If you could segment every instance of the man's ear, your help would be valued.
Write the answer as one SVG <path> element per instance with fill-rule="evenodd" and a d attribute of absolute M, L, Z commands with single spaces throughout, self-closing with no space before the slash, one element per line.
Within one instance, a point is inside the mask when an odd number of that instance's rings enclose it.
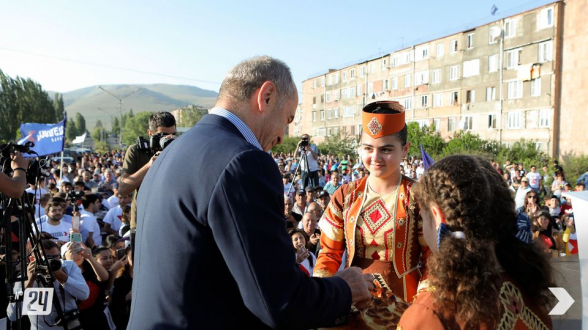
<path fill-rule="evenodd" d="M 263 112 L 267 111 L 277 103 L 277 89 L 275 85 L 270 81 L 265 81 L 259 89 L 257 96 L 257 104 L 260 111 Z"/>
<path fill-rule="evenodd" d="M 149 136 L 153 135 L 153 132 L 149 129 L 146 130 L 148 135 Z"/>

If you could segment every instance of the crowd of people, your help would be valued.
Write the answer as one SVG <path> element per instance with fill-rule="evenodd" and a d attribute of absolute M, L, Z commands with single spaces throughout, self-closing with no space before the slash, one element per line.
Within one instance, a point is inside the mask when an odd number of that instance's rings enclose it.
<path fill-rule="evenodd" d="M 69 165 L 48 161 L 47 176 L 25 190 L 34 204 L 35 232 L 39 232 L 47 259 L 63 260 L 61 269 L 54 272 L 57 297 L 65 315 L 75 314 L 67 328 L 102 329 L 126 329 L 132 313 L 134 266 L 141 265 L 143 290 L 152 290 L 153 283 L 168 284 L 157 276 L 159 264 L 147 262 L 157 253 L 172 248 L 169 257 L 188 261 L 176 264 L 187 277 L 205 276 L 188 267 L 200 259 L 220 269 L 219 279 L 226 281 L 220 289 L 229 291 L 235 287 L 262 288 L 230 303 L 247 324 L 257 324 L 243 305 L 268 326 L 284 325 L 274 315 L 282 313 L 258 302 L 293 303 L 272 289 L 281 286 L 264 284 L 247 272 L 268 261 L 246 253 L 229 254 L 242 247 L 246 252 L 250 245 L 275 255 L 283 272 L 292 279 L 283 292 L 296 292 L 295 284 L 337 297 L 341 303 L 352 301 L 344 283 L 348 283 L 355 306 L 349 318 L 369 319 L 360 311 L 367 306 L 349 270 L 358 269 L 378 292 L 389 291 L 396 298 L 368 316 L 373 319 L 388 319 L 387 310 L 398 316 L 392 322 L 400 328 L 468 328 L 483 324 L 490 328 L 507 326 L 501 314 L 546 328 L 552 327 L 545 309 L 551 302 L 545 290 L 554 284 L 548 258 L 579 253 L 572 204 L 564 192 L 587 189 L 588 171 L 571 186 L 557 160 L 551 166 L 507 161 L 504 165 L 470 156 L 451 156 L 439 161 L 426 171 L 424 161 L 407 155 L 409 149 L 403 107 L 395 101 L 372 102 L 363 109 L 364 130 L 357 155 L 323 154 L 306 133 L 291 153 L 272 153 L 268 163 L 264 158 L 276 141 L 253 140 L 262 135 L 245 131 L 241 125 L 256 122 L 240 112 L 242 122 L 222 107 L 216 107 L 191 134 L 203 140 L 212 134 L 208 127 L 219 127 L 245 139 L 231 146 L 241 159 L 217 168 L 207 163 L 218 151 L 211 140 L 189 164 L 215 172 L 209 175 L 222 183 L 198 178 L 191 182 L 177 175 L 186 165 L 157 157 L 180 157 L 181 147 L 167 149 L 132 145 L 128 150 L 81 154 Z M 50 315 L 22 317 L 19 303 L 8 303 L 7 312 L 10 321 L 30 319 L 32 329 L 50 329 L 58 322 L 57 310 Z M 167 112 L 158 112 L 150 117 L 148 134 L 175 137 L 175 119 Z M 157 239 L 165 229 L 171 231 L 170 240 L 197 240 L 182 257 L 170 244 L 163 247 Z M 256 106 L 260 109 L 285 102 L 275 98 L 276 89 L 264 84 L 256 93 L 268 98 Z M 315 317 L 319 324 L 341 325 L 339 316 L 349 310 L 337 305 L 337 309 Z M 162 316 L 165 308 L 159 302 L 147 307 L 147 300 L 160 298 L 145 296 L 136 312 L 151 311 L 145 318 Z M 14 272 L 28 273 L 27 287 L 35 287 L 36 260 Z M 292 260 L 268 243 L 282 244 L 286 232 L 290 235 Z M 151 201 L 174 197 L 166 212 L 175 224 L 162 222 L 163 209 Z M 276 207 L 280 209 L 283 192 L 284 233 L 271 221 Z M 247 222 L 234 220 L 246 214 L 249 207 L 256 209 L 255 228 L 247 228 Z M 214 288 L 197 288 L 196 283 L 185 283 L 188 291 L 212 293 Z M 138 259 L 134 259 L 135 232 L 141 236 Z M 329 305 L 324 297 L 307 297 L 322 308 Z M 288 263 L 293 260 L 305 277 L 292 274 Z M 249 241 L 251 229 L 268 242 Z M 160 192 L 139 188 L 144 184 L 166 189 Z M 263 201 L 243 202 L 257 192 Z M 295 321 L 313 325 L 310 314 Z M 213 255 L 204 255 L 198 245 L 207 246 Z M 171 299 L 168 305 L 181 310 L 192 303 L 176 307 Z M 13 259 L 18 257 L 18 245 L 13 245 Z M 190 322 L 188 316 L 180 316 L 178 323 Z M 135 329 L 144 321 L 135 316 Z M 177 143 L 186 148 L 189 137 Z M 12 167 L 24 168 L 21 160 Z M 524 281 L 532 275 L 537 281 Z M 226 93 L 227 100 L 237 94 Z M 214 324 L 208 320 L 201 320 L 202 324 Z M 22 289 L 18 282 L 13 291 Z M 12 222 L 20 221 L 15 213 Z"/>

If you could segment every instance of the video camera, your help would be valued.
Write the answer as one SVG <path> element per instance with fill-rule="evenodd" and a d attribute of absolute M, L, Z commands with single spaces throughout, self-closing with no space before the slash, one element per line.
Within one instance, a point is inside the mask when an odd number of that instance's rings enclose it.
<path fill-rule="evenodd" d="M 300 146 L 303 147 L 308 147 L 309 145 L 309 138 L 302 138 L 300 142 Z"/>
<path fill-rule="evenodd" d="M 148 140 L 143 137 L 138 137 L 137 142 L 138 147 L 140 151 L 144 151 L 154 153 L 161 151 L 167 147 L 172 141 L 176 139 L 176 137 L 167 133 L 162 132 L 155 134 L 151 135 Z"/>
<path fill-rule="evenodd" d="M 36 154 L 35 150 L 31 150 L 34 146 L 33 142 L 28 141 L 23 145 L 19 145 L 11 141 L 6 144 L 0 145 L 0 171 L 8 175 L 9 175 L 12 170 L 10 165 L 11 159 L 11 155 L 16 152 L 20 152 L 24 154 Z M 29 165 L 27 169 L 27 183 L 34 184 L 36 183 L 37 178 L 45 177 L 49 176 L 48 170 L 50 165 L 46 158 L 42 158 L 38 160 L 34 158 L 29 158 Z"/>

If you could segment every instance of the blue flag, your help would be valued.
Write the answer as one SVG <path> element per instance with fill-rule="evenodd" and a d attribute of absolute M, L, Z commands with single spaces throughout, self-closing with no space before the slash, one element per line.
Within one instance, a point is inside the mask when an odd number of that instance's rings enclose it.
<path fill-rule="evenodd" d="M 495 15 L 498 9 L 496 5 L 493 5 L 491 9 L 491 14 L 494 15 Z"/>
<path fill-rule="evenodd" d="M 424 169 L 426 170 L 431 166 L 433 165 L 434 161 L 426 152 L 421 143 L 420 147 L 421 151 L 421 155 L 423 162 Z"/>
<path fill-rule="evenodd" d="M 36 145 L 31 149 L 38 153 L 39 156 L 43 156 L 56 153 L 63 151 L 65 140 L 65 124 L 66 118 L 57 124 L 50 124 L 28 123 L 21 124 L 20 131 L 21 131 L 22 139 L 18 141 L 18 145 L 22 145 L 28 141 L 32 142 Z"/>

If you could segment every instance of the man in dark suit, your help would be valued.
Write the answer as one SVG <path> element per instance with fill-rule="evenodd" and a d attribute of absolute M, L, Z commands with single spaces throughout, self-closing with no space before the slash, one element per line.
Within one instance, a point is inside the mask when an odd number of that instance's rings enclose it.
<path fill-rule="evenodd" d="M 133 304 L 128 329 L 217 329 L 308 328 L 340 324 L 347 314 L 353 302 L 362 302 L 370 298 L 373 278 L 356 268 L 346 269 L 333 278 L 310 278 L 299 269 L 291 241 L 285 229 L 283 187 L 279 169 L 267 151 L 282 141 L 286 125 L 293 120 L 298 100 L 297 90 L 288 67 L 281 61 L 265 56 L 244 61 L 231 70 L 222 82 L 216 106 L 196 126 L 165 149 L 147 173 L 138 197 L 138 221 L 133 290 Z"/>

